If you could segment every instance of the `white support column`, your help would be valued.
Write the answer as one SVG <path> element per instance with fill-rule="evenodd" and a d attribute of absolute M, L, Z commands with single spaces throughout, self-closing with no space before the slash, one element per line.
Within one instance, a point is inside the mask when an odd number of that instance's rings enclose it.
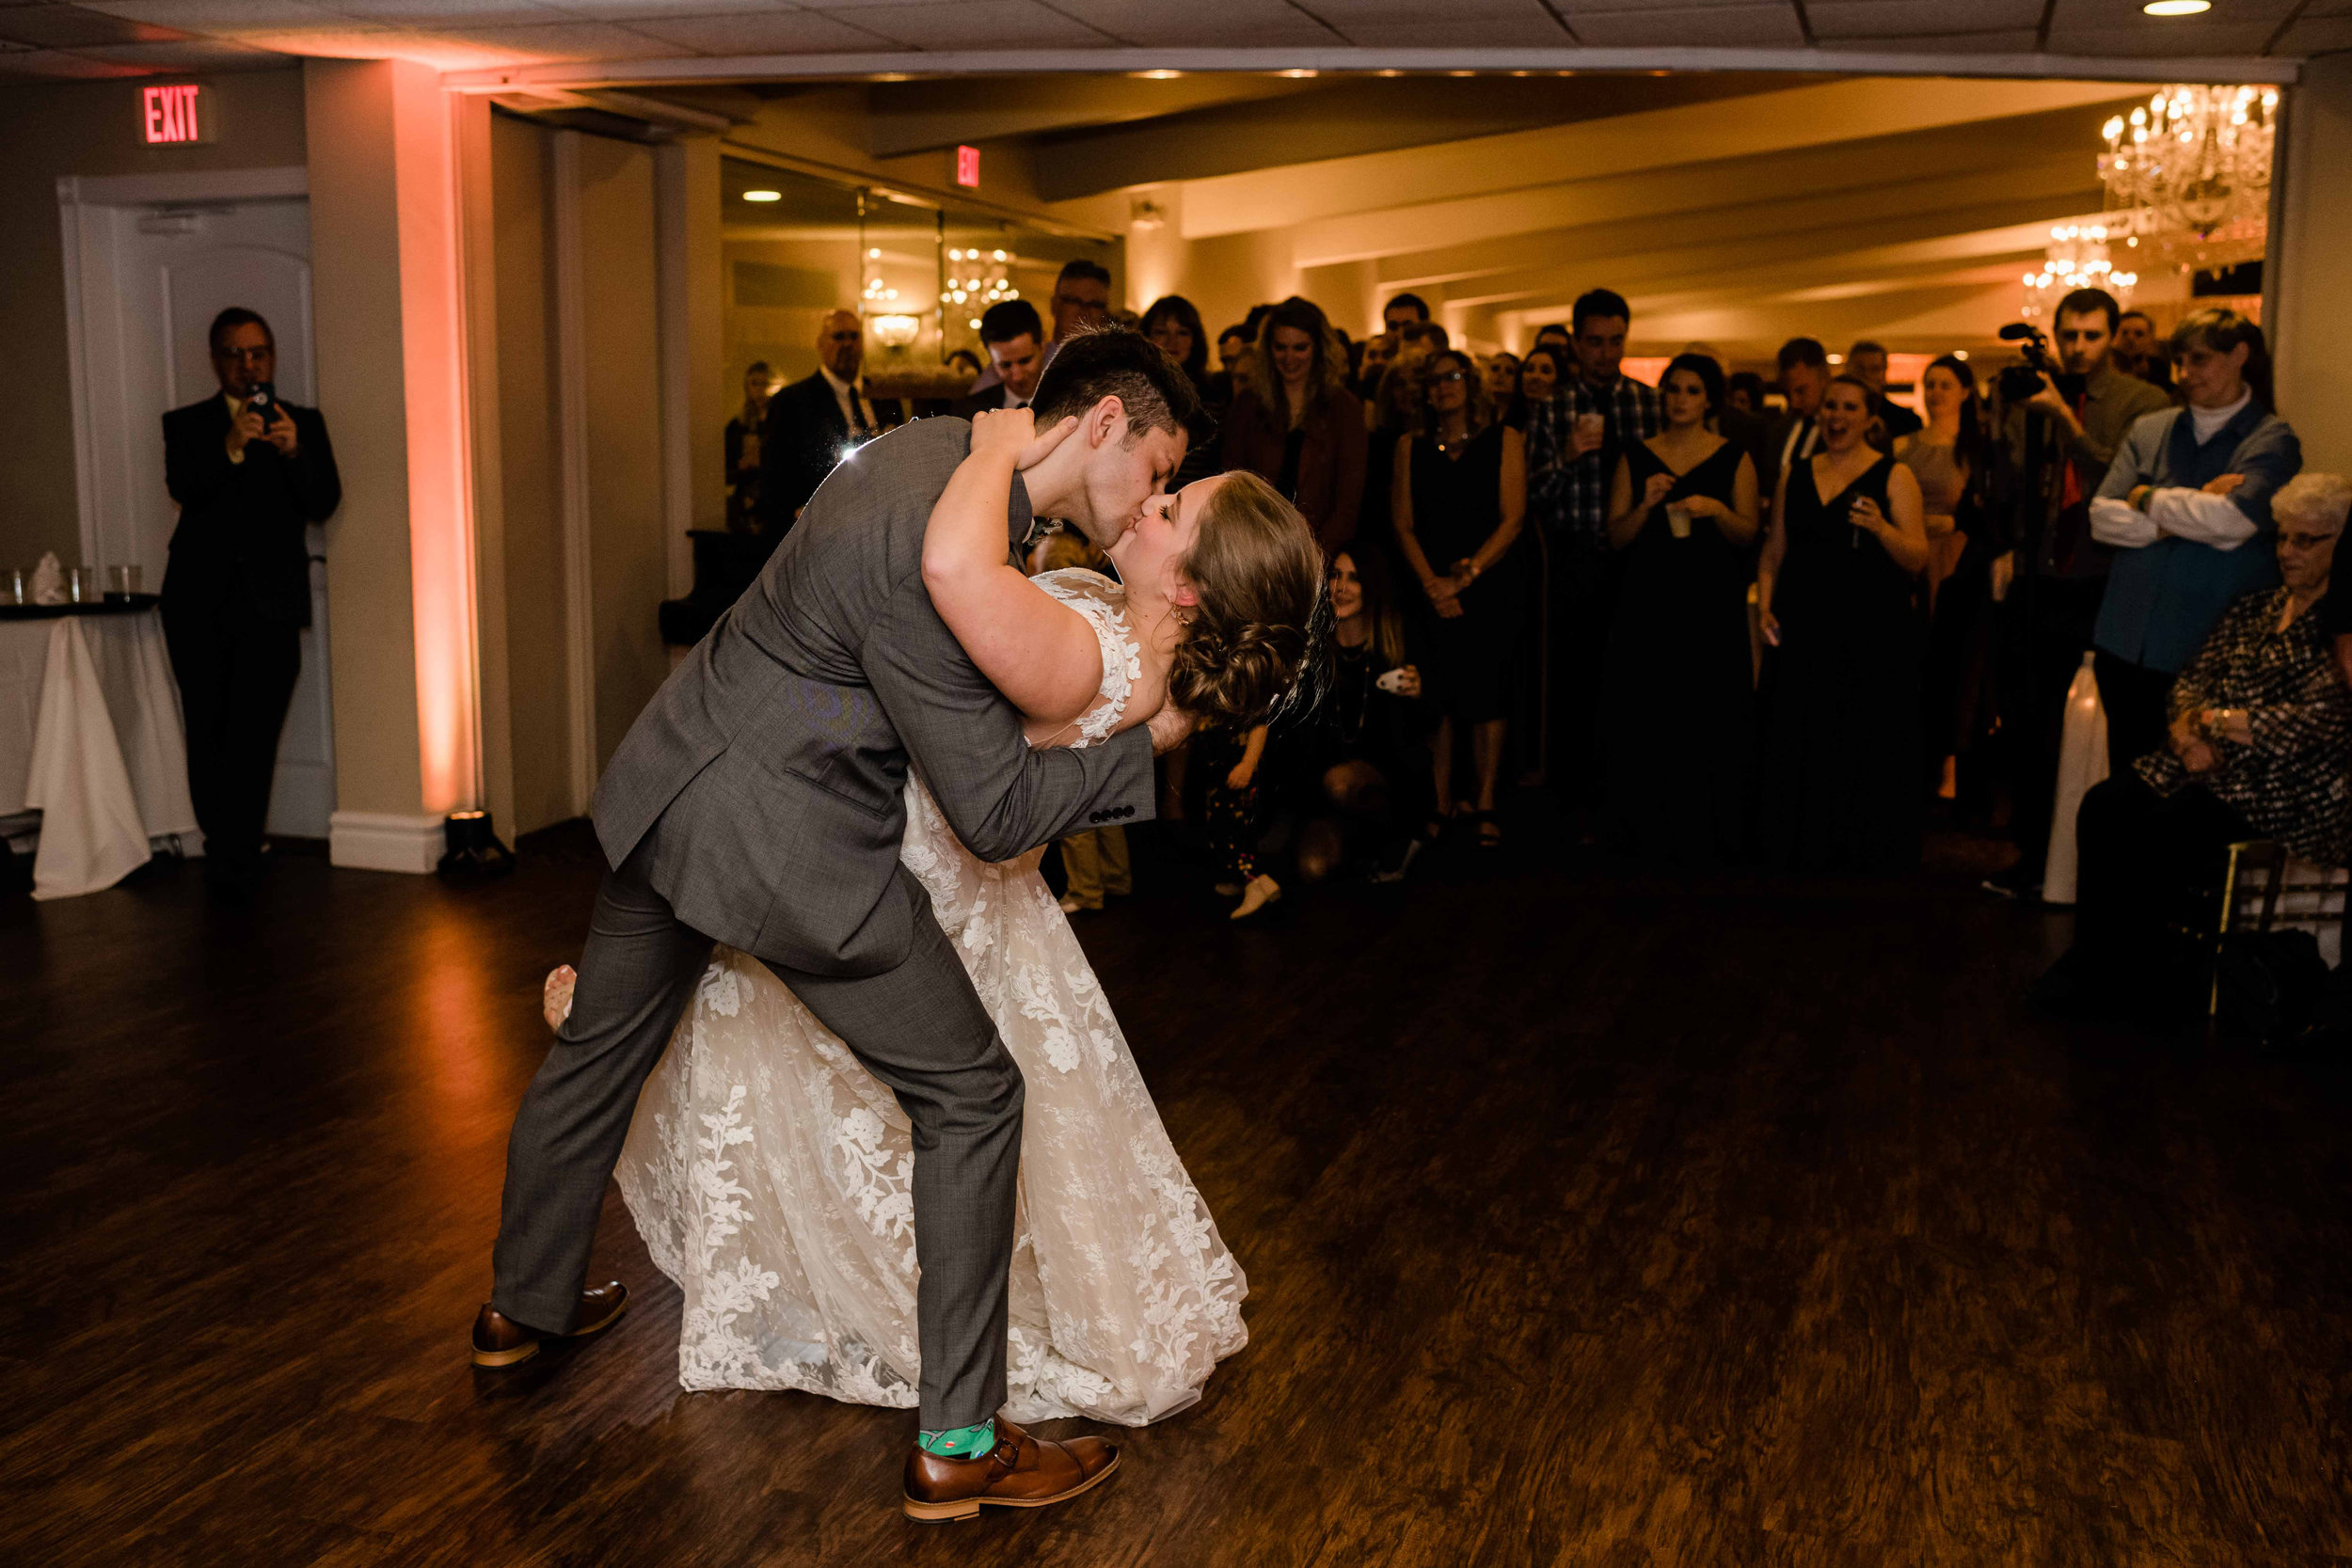
<path fill-rule="evenodd" d="M 2307 61 L 2299 84 L 2288 89 L 2283 148 L 2277 158 L 2271 239 L 2266 264 L 2266 332 L 2276 358 L 2279 408 L 2301 438 L 2306 467 L 2339 473 L 2352 472 L 2352 372 L 2346 371 L 2343 346 L 2352 340 L 2352 55 L 2337 55 Z"/>
<path fill-rule="evenodd" d="M 330 854 L 338 864 L 423 872 L 438 860 L 442 816 L 481 802 L 473 495 L 455 121 L 435 71 L 411 62 L 310 60 L 304 68 L 320 401 L 334 425 L 345 496 L 329 568 L 338 804 L 330 824 Z"/>
<path fill-rule="evenodd" d="M 481 802 L 489 808 L 501 836 L 516 831 L 501 439 L 493 166 L 489 103 L 483 98 L 450 93 L 445 102 L 452 118 L 456 189 L 474 538 L 476 665 L 478 671 Z"/>
<path fill-rule="evenodd" d="M 587 813 L 596 775 L 595 664 L 588 439 L 586 330 L 580 202 L 580 132 L 562 131 L 553 137 L 548 180 L 554 305 L 552 319 L 556 349 L 561 531 L 564 570 L 571 809 L 576 816 Z"/>
<path fill-rule="evenodd" d="M 729 389 L 723 359 L 721 152 L 716 138 L 691 137 L 661 146 L 655 151 L 664 518 L 669 597 L 684 596 L 693 580 L 689 529 L 717 530 L 725 527 L 723 433 Z"/>

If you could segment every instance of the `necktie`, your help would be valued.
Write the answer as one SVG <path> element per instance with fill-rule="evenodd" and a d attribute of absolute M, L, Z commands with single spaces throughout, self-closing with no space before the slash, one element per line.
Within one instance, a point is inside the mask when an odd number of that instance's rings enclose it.
<path fill-rule="evenodd" d="M 851 414 L 851 435 L 855 437 L 864 437 L 871 429 L 871 422 L 856 384 L 852 383 L 848 387 Z"/>

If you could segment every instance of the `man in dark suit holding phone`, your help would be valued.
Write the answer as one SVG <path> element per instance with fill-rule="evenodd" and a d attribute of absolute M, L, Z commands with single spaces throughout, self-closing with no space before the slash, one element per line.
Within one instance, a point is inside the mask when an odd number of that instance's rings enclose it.
<path fill-rule="evenodd" d="M 220 394 L 164 415 L 167 486 L 181 510 L 162 590 L 162 613 L 185 721 L 191 797 L 206 842 L 207 881 L 217 895 L 237 896 L 248 891 L 257 872 L 278 738 L 300 667 L 300 632 L 311 623 L 307 525 L 329 518 L 341 501 L 340 479 L 324 420 L 317 411 L 282 403 L 275 394 L 275 340 L 265 320 L 247 309 L 230 308 L 213 323 L 209 341 Z"/>

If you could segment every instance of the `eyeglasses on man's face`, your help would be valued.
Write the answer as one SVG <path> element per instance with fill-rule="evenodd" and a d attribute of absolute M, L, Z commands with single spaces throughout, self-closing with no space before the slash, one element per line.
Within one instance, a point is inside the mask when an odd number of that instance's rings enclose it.
<path fill-rule="evenodd" d="M 217 359 L 230 363 L 258 364 L 265 362 L 274 356 L 274 347 L 267 345 L 216 348 L 213 356 Z"/>

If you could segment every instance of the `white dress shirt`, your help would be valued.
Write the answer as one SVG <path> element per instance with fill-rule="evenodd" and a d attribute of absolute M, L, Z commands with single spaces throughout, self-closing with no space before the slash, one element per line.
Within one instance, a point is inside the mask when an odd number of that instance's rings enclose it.
<path fill-rule="evenodd" d="M 870 412 L 870 400 L 866 395 L 862 375 L 854 382 L 846 381 L 836 375 L 827 367 L 820 364 L 819 369 L 853 437 L 863 438 L 874 433 Z"/>

